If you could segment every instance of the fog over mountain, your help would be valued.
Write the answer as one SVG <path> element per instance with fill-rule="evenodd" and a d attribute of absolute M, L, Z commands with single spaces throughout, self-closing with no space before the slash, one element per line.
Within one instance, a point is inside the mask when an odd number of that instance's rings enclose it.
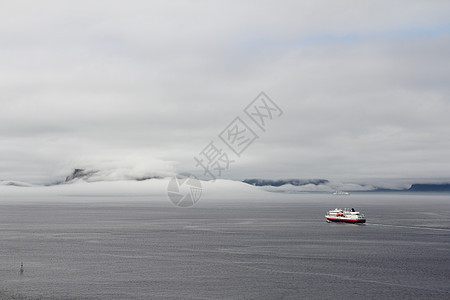
<path fill-rule="evenodd" d="M 406 181 L 372 181 L 372 183 L 356 182 L 343 182 L 334 180 L 320 179 L 246 179 L 242 181 L 217 179 L 219 180 L 201 180 L 200 187 L 202 184 L 213 191 L 227 193 L 229 187 L 235 188 L 243 185 L 240 189 L 248 192 L 257 190 L 261 191 L 283 193 L 290 193 L 317 192 L 321 193 L 342 192 L 437 192 L 445 193 L 450 192 L 450 182 L 429 183 L 437 180 L 432 180 L 427 183 L 423 182 L 419 183 L 413 183 Z M 148 175 L 144 177 L 138 176 L 133 176 L 129 173 L 118 170 L 96 170 L 74 169 L 71 173 L 66 176 L 64 180 L 60 180 L 46 185 L 47 192 L 51 191 L 50 187 L 56 187 L 64 185 L 73 185 L 75 189 L 65 189 L 65 191 L 87 194 L 92 193 L 99 195 L 104 195 L 102 187 L 112 191 L 118 191 L 125 193 L 131 189 L 137 189 L 142 195 L 156 193 L 160 196 L 167 193 L 168 183 L 175 174 L 170 175 L 158 174 Z M 44 187 L 41 185 L 34 185 L 29 183 L 17 181 L 0 180 L 0 186 L 21 188 L 28 187 Z M 0 193 L 11 192 L 11 189 L 2 189 Z M 245 187 L 251 186 L 257 188 L 252 190 Z M 143 183 L 136 186 L 137 182 Z M 113 187 L 118 185 L 119 189 Z"/>

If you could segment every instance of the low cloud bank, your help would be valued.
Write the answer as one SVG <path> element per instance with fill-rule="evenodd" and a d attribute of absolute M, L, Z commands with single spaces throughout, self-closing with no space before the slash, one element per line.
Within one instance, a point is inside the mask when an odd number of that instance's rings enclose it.
<path fill-rule="evenodd" d="M 337 181 L 332 181 L 324 179 L 279 179 L 275 180 L 261 179 L 246 179 L 242 182 L 252 185 L 261 187 L 264 190 L 274 192 L 289 192 L 293 193 L 298 192 L 333 192 L 338 191 L 355 192 L 383 190 L 391 190 L 395 191 L 408 190 L 411 186 L 411 184 L 403 182 L 397 182 L 393 181 L 389 182 L 378 182 L 374 184 L 356 183 L 345 183 Z"/>

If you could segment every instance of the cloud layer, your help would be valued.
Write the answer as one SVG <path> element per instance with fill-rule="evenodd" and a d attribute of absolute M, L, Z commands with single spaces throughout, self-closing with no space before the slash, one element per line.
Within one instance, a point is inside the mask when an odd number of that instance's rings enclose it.
<path fill-rule="evenodd" d="M 286 114 L 272 123 L 266 132 L 257 132 L 260 137 L 224 174 L 224 178 L 312 178 L 347 179 L 450 178 L 450 125 L 449 116 L 450 41 L 449 4 L 443 1 L 376 1 L 243 1 L 133 1 L 57 2 L 9 1 L 0 3 L 0 180 L 17 180 L 35 183 L 46 183 L 61 179 L 74 168 L 117 168 L 135 174 L 184 172 L 202 173 L 195 165 L 193 158 L 230 123 L 261 90 L 267 92 Z"/>

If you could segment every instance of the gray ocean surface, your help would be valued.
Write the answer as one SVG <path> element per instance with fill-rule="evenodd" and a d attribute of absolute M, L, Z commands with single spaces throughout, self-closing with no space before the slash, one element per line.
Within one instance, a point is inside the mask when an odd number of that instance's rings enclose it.
<path fill-rule="evenodd" d="M 450 299 L 450 196 L 426 194 L 353 194 L 349 196 L 336 196 L 321 194 L 282 195 L 274 193 L 271 200 L 242 202 L 237 199 L 210 202 L 202 198 L 196 207 L 186 209 L 174 207 L 167 199 L 154 200 L 143 197 L 127 197 L 112 199 L 97 197 L 62 197 L 56 201 L 31 201 L 10 199 L 0 202 L 0 299 L 349 299 Z M 337 207 L 354 207 L 367 215 L 367 223 L 363 225 L 325 223 L 324 212 Z M 24 262 L 24 273 L 19 275 L 20 262 Z"/>

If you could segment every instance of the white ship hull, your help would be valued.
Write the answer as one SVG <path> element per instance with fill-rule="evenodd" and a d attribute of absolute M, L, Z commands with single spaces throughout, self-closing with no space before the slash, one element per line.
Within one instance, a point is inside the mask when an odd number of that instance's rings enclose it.
<path fill-rule="evenodd" d="M 356 211 L 352 208 L 353 209 L 337 209 L 337 208 L 334 210 L 328 211 L 326 215 L 327 222 L 334 222 L 355 223 L 365 223 L 366 219 L 364 215 Z"/>

